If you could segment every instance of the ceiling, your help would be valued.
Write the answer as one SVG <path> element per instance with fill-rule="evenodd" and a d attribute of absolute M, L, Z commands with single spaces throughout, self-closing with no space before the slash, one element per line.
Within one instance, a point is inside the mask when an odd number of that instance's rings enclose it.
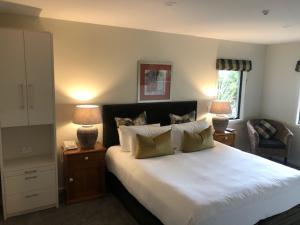
<path fill-rule="evenodd" d="M 7 2 L 21 4 L 28 8 L 41 9 L 40 14 L 41 17 L 74 21 L 106 25 L 140 29 L 205 37 L 228 40 L 245 42 L 266 44 L 295 41 L 300 41 L 300 0 L 8 0 Z M 262 12 L 263 8 L 270 10 L 269 14 L 265 16 Z M 22 14 L 19 8 L 17 13 Z"/>

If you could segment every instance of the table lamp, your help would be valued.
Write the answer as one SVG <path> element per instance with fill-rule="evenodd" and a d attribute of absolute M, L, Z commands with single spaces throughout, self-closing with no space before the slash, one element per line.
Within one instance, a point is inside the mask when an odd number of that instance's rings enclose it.
<path fill-rule="evenodd" d="M 74 112 L 73 117 L 73 123 L 81 125 L 83 125 L 77 129 L 77 137 L 81 148 L 84 149 L 89 149 L 94 148 L 95 145 L 97 140 L 98 134 L 98 129 L 93 125 L 101 123 L 100 122 L 100 111 L 99 106 L 95 105 L 77 105 Z"/>
<path fill-rule="evenodd" d="M 212 102 L 210 110 L 210 113 L 216 114 L 217 115 L 212 118 L 212 123 L 216 133 L 224 133 L 228 125 L 229 121 L 229 119 L 227 115 L 232 113 L 231 106 L 229 101 L 217 101 L 217 100 Z"/>

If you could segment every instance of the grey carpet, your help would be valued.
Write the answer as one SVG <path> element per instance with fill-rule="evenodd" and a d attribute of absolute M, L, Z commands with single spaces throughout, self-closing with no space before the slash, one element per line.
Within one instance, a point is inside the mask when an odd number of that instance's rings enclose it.
<path fill-rule="evenodd" d="M 25 215 L 14 217 L 7 220 L 3 222 L 3 219 L 0 223 L 2 225 L 138 225 L 136 221 L 133 218 L 126 210 L 120 202 L 115 197 L 111 195 L 107 195 L 106 197 L 100 198 L 95 200 L 87 201 L 81 203 L 64 206 L 62 206 L 58 209 L 54 208 L 41 211 Z"/>

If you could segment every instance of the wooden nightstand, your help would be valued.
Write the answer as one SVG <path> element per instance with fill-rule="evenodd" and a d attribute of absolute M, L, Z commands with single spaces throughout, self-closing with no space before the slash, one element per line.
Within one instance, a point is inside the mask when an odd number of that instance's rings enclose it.
<path fill-rule="evenodd" d="M 101 144 L 97 143 L 94 149 L 86 150 L 79 149 L 73 150 L 67 150 L 63 152 L 64 164 L 64 181 L 66 193 L 66 203 L 68 204 L 99 197 L 105 194 L 105 154 L 106 150 Z"/>
<path fill-rule="evenodd" d="M 235 143 L 235 131 L 231 132 L 227 131 L 224 132 L 226 133 L 217 133 L 215 132 L 213 136 L 214 136 L 214 140 L 215 140 L 224 144 L 234 147 Z"/>

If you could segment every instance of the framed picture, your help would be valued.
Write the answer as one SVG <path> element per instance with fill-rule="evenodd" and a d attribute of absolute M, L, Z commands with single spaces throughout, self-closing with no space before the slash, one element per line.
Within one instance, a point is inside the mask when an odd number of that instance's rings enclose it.
<path fill-rule="evenodd" d="M 164 63 L 156 62 L 152 62 L 138 61 L 138 102 L 142 102 L 171 101 L 171 89 L 172 67 L 172 63 L 168 62 Z"/>

